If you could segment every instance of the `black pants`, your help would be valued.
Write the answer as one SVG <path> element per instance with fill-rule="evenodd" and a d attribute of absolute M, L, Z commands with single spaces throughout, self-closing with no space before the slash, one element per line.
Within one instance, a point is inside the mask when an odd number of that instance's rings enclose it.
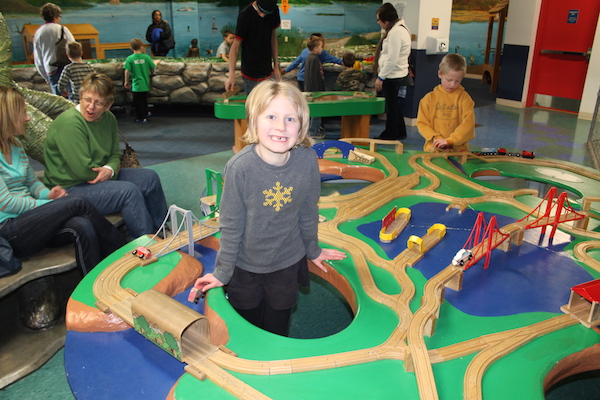
<path fill-rule="evenodd" d="M 135 110 L 136 120 L 142 120 L 147 118 L 148 112 L 147 96 L 148 92 L 133 92 L 133 103 Z"/>
<path fill-rule="evenodd" d="M 281 310 L 276 310 L 269 306 L 268 302 L 266 300 L 262 300 L 258 307 L 248 310 L 244 310 L 235 308 L 240 315 L 249 322 L 258 327 L 281 336 L 287 336 L 289 332 L 289 327 L 292 308 Z"/>
<path fill-rule="evenodd" d="M 101 214 L 94 208 L 88 200 L 75 196 L 66 196 L 30 210 L 6 222 L 0 229 L 0 235 L 10 242 L 16 257 L 29 257 L 49 246 L 61 246 L 71 243 L 75 243 L 77 263 L 85 274 L 111 253 L 127 243 L 125 237 Z"/>
<path fill-rule="evenodd" d="M 399 78 L 397 79 L 385 79 L 383 82 L 382 94 L 386 101 L 385 107 L 386 111 L 386 127 L 384 131 L 381 135 L 381 138 L 390 139 L 397 139 L 401 140 L 406 139 L 407 135 L 402 108 L 403 102 L 398 101 L 398 94 L 403 78 Z"/>
<path fill-rule="evenodd" d="M 289 329 L 292 308 L 296 305 L 298 296 L 298 284 L 307 287 L 310 283 L 306 256 L 301 260 L 289 267 L 274 272 L 261 274 L 249 272 L 237 267 L 227 287 L 228 296 L 231 304 L 241 316 L 254 325 L 260 328 L 279 335 L 287 336 Z"/>

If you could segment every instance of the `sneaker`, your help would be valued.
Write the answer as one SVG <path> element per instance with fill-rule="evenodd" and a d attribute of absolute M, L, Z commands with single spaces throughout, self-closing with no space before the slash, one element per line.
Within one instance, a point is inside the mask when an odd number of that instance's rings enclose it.
<path fill-rule="evenodd" d="M 147 114 L 147 118 L 152 117 L 152 112 L 148 112 Z"/>
<path fill-rule="evenodd" d="M 147 123 L 147 119 L 137 119 L 133 122 L 138 123 Z"/>
<path fill-rule="evenodd" d="M 320 132 L 315 135 L 311 135 L 311 138 L 316 139 L 322 139 L 326 137 L 324 136 L 326 136 L 324 132 Z"/>

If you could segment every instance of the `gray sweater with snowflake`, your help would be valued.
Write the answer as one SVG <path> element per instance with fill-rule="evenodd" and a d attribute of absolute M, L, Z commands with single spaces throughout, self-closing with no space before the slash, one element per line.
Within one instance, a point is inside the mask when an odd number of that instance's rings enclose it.
<path fill-rule="evenodd" d="M 298 147 L 290 151 L 290 158 L 284 166 L 275 166 L 267 163 L 258 156 L 254 144 L 245 147 L 226 164 L 224 175 L 224 186 L 220 206 L 220 223 L 221 229 L 220 246 L 213 275 L 224 284 L 228 283 L 236 266 L 247 271 L 257 273 L 269 273 L 289 267 L 306 255 L 309 260 L 317 258 L 322 250 L 318 245 L 318 201 L 320 194 L 320 176 L 316 153 L 312 148 Z"/>

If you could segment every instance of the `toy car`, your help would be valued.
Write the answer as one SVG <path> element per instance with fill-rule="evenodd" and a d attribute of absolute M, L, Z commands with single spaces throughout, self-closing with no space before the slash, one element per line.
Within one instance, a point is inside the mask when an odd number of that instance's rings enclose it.
<path fill-rule="evenodd" d="M 151 258 L 152 254 L 150 250 L 143 246 L 139 246 L 131 253 L 135 256 L 146 260 Z"/>
<path fill-rule="evenodd" d="M 191 290 L 188 296 L 188 302 L 197 304 L 199 302 L 200 298 L 203 298 L 205 294 L 206 293 L 202 291 L 202 288 L 207 284 L 205 283 L 197 284 L 197 282 Z"/>
<path fill-rule="evenodd" d="M 473 258 L 472 251 L 467 249 L 460 249 L 456 254 L 453 259 L 452 261 L 452 265 L 463 266 L 464 266 L 465 263 Z"/>

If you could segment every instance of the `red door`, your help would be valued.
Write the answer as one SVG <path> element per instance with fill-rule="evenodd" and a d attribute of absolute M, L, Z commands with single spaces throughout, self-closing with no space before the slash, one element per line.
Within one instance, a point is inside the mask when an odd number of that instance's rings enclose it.
<path fill-rule="evenodd" d="M 589 55 L 592 45 L 600 10 L 600 0 L 542 0 L 538 29 L 536 39 L 530 84 L 527 101 L 527 106 L 535 105 L 569 111 L 578 111 L 588 67 Z"/>

